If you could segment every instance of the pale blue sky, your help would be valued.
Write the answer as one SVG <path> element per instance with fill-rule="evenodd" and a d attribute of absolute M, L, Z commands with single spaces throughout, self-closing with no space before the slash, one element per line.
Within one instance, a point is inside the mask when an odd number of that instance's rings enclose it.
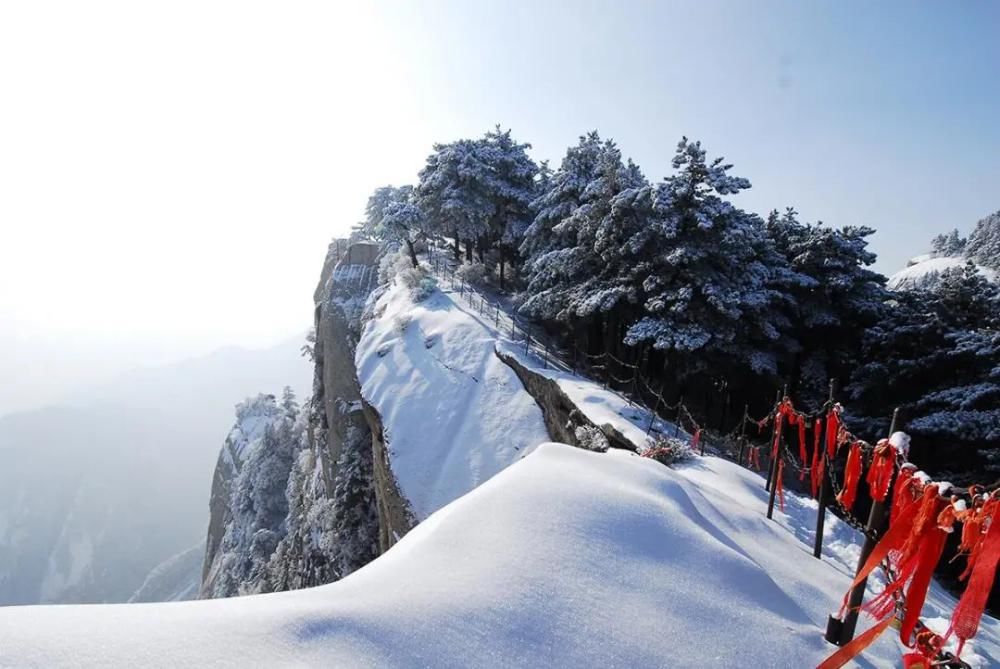
<path fill-rule="evenodd" d="M 702 140 L 712 155 L 724 155 L 755 187 L 739 199 L 744 207 L 763 213 L 774 207 L 795 206 L 805 218 L 835 225 L 866 224 L 879 230 L 872 243 L 880 258 L 879 269 L 890 273 L 924 250 L 931 236 L 952 226 L 967 231 L 980 218 L 1000 208 L 1000 5 L 995 3 L 751 2 L 582 2 L 512 3 L 439 2 L 399 8 L 391 20 L 413 61 L 400 65 L 431 92 L 425 100 L 446 138 L 474 133 L 496 120 L 535 145 L 535 156 L 557 159 L 578 134 L 592 127 L 611 137 L 655 179 L 666 175 L 675 142 L 683 134 Z"/>
<path fill-rule="evenodd" d="M 567 146 L 591 128 L 617 140 L 654 181 L 667 174 L 675 144 L 682 134 L 702 140 L 712 156 L 722 154 L 755 185 L 737 203 L 759 213 L 792 205 L 809 221 L 873 226 L 880 270 L 890 273 L 927 248 L 930 237 L 954 226 L 966 233 L 977 219 L 1000 208 L 1000 5 L 993 3 L 741 2 L 374 2 L 177 0 L 169 3 L 39 1 L 0 4 L 0 346 L 0 373 L 23 404 L 42 400 L 43 389 L 29 398 L 24 389 L 36 382 L 58 390 L 120 367 L 201 352 L 226 344 L 260 345 L 306 330 L 312 318 L 311 297 L 327 242 L 360 219 L 368 193 L 381 184 L 413 182 L 434 142 L 479 135 L 499 122 L 556 166 Z"/>

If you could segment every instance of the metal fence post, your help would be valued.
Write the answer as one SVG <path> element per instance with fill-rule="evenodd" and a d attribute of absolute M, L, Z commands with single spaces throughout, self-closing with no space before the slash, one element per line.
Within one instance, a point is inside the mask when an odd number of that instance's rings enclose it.
<path fill-rule="evenodd" d="M 885 530 L 888 513 L 891 503 L 891 495 L 887 495 L 886 500 L 873 502 L 867 522 L 865 540 L 862 547 L 856 573 L 860 572 L 874 548 L 878 539 Z M 849 596 L 847 612 L 843 621 L 841 632 L 837 640 L 826 639 L 833 643 L 842 646 L 850 642 L 854 637 L 857 625 L 859 609 L 866 589 L 867 577 L 853 588 Z M 893 412 L 889 430 L 889 437 L 896 431 L 899 412 L 897 407 Z M 828 630 L 830 625 L 828 621 Z"/>
<path fill-rule="evenodd" d="M 830 470 L 834 464 L 832 461 L 827 461 L 819 492 L 818 507 L 813 556 L 821 560 L 823 536 L 825 521 L 826 508 L 830 494 L 830 478 L 831 474 Z M 829 398 L 828 402 L 832 408 L 835 392 L 835 380 L 831 378 L 830 383 Z M 821 446 L 824 450 L 826 447 L 821 438 Z M 826 458 L 825 453 L 822 457 Z"/>
<path fill-rule="evenodd" d="M 737 464 L 742 465 L 746 441 L 745 436 L 745 432 L 748 416 L 749 404 L 745 402 L 745 406 L 741 423 L 741 427 L 739 439 L 739 448 Z"/>
<path fill-rule="evenodd" d="M 772 457 L 768 467 L 768 474 L 765 485 L 765 490 L 770 491 L 772 487 L 777 460 Z M 777 439 L 778 419 L 775 414 L 771 441 L 773 453 L 773 442 Z M 783 396 L 782 391 L 779 390 L 776 394 L 775 403 L 776 407 L 782 400 Z"/>

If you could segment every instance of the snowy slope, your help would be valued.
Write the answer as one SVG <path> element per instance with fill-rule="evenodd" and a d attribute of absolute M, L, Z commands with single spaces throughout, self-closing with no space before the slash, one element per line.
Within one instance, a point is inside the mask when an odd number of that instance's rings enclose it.
<path fill-rule="evenodd" d="M 907 267 L 892 275 L 888 280 L 887 287 L 892 290 L 903 290 L 919 288 L 929 288 L 940 274 L 948 269 L 964 266 L 967 261 L 965 257 L 957 256 L 938 257 L 931 254 L 925 254 L 911 259 Z M 978 271 L 989 280 L 994 281 L 1000 280 L 1000 276 L 995 271 L 977 264 Z"/>
<path fill-rule="evenodd" d="M 336 584 L 307 590 L 234 599 L 161 604 L 0 608 L 0 666 L 258 666 L 293 665 L 363 667 L 589 667 L 722 666 L 749 661 L 756 667 L 811 667 L 830 651 L 819 632 L 849 579 L 842 542 L 848 530 L 834 521 L 828 529 L 831 554 L 820 562 L 809 555 L 810 502 L 793 497 L 777 524 L 763 518 L 765 499 L 759 476 L 710 456 L 677 471 L 624 452 L 597 454 L 560 445 L 546 445 L 421 523 L 381 558 Z M 966 656 L 979 652 L 978 666 L 989 666 L 1000 658 L 1000 628 L 989 618 Z M 864 666 L 898 666 L 897 642 L 886 637 L 867 654 Z M 948 603 L 947 596 L 934 589 L 927 611 Z"/>
<path fill-rule="evenodd" d="M 516 374 L 495 355 L 495 338 L 479 317 L 456 304 L 459 295 L 437 291 L 424 301 L 413 304 L 409 290 L 398 281 L 381 296 L 357 346 L 356 361 L 362 395 L 381 415 L 393 472 L 418 521 L 477 486 L 548 438 L 540 408 L 524 389 Z"/>

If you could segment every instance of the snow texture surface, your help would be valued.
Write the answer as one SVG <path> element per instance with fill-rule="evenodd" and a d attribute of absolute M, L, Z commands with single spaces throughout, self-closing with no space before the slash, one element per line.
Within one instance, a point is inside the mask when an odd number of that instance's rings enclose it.
<path fill-rule="evenodd" d="M 831 650 L 819 633 L 847 583 L 856 548 L 850 529 L 834 521 L 828 524 L 825 560 L 813 560 L 809 550 L 813 503 L 793 496 L 776 523 L 764 519 L 765 494 L 758 476 L 725 461 L 707 456 L 677 471 L 620 450 L 599 454 L 550 443 L 418 525 L 384 556 L 338 583 L 306 590 L 233 599 L 144 605 L 21 607 L 0 609 L 0 666 L 39 667 L 66 666 L 300 665 L 365 667 L 700 666 L 751 660 L 756 667 L 813 667 Z M 989 618 L 965 655 L 979 666 L 994 666 L 1000 655 L 998 622 Z M 868 652 L 862 666 L 893 667 L 899 663 L 898 643 L 886 636 Z M 935 587 L 925 610 L 932 622 L 954 602 Z"/>
<path fill-rule="evenodd" d="M 469 491 L 548 439 L 541 410 L 512 370 L 495 355 L 493 335 L 479 316 L 455 305 L 460 296 L 435 290 L 425 301 L 414 304 L 407 289 L 397 282 L 378 299 L 374 317 L 366 326 L 355 353 L 362 395 L 381 415 L 393 472 L 417 519 L 422 520 L 441 507 Z"/>

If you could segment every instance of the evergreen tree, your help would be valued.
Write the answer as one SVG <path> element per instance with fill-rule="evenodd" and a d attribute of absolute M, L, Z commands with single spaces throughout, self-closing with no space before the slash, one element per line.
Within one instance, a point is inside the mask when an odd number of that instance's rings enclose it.
<path fill-rule="evenodd" d="M 766 243 L 761 222 L 722 198 L 750 187 L 749 180 L 729 175 L 730 167 L 720 158 L 708 163 L 700 143 L 681 139 L 672 163 L 677 171 L 655 187 L 652 194 L 650 227 L 636 238 L 632 249 L 636 263 L 643 263 L 648 270 L 640 286 L 646 314 L 629 328 L 625 340 L 630 345 L 646 342 L 666 353 L 676 372 L 682 376 L 709 369 L 721 374 L 748 363 L 754 372 L 773 372 L 773 361 L 750 346 L 752 341 L 778 337 L 765 315 L 775 296 L 768 285 L 768 269 L 754 252 Z"/>
<path fill-rule="evenodd" d="M 644 186 L 645 179 L 634 163 L 623 164 L 620 151 L 613 141 L 601 141 L 597 133 L 593 132 L 581 138 L 579 144 L 568 151 L 560 169 L 551 179 L 549 191 L 538 198 L 534 204 L 537 213 L 521 247 L 526 256 L 528 279 L 527 298 L 520 309 L 527 314 L 568 324 L 593 323 L 598 315 L 614 313 L 620 318 L 623 304 L 635 300 L 635 291 L 622 283 L 623 261 L 621 242 L 629 236 L 626 226 L 639 223 L 639 218 L 613 212 L 613 202 L 621 192 Z M 614 339 L 620 341 L 620 333 L 613 327 Z"/>
<path fill-rule="evenodd" d="M 1000 271 L 1000 210 L 979 221 L 968 239 L 965 250 L 967 257 L 987 268 Z"/>
<path fill-rule="evenodd" d="M 427 159 L 425 167 L 419 172 L 419 181 L 416 192 L 418 204 L 430 222 L 431 228 L 437 234 L 451 236 L 454 240 L 455 257 L 459 260 L 459 247 L 462 241 L 466 242 L 467 258 L 472 259 L 472 241 L 487 233 L 491 207 L 483 181 L 488 170 L 480 141 L 464 139 L 448 144 L 435 144 L 434 151 Z"/>
<path fill-rule="evenodd" d="M 299 412 L 299 406 L 294 392 L 290 386 L 284 386 L 282 394 L 282 408 L 287 419 L 293 422 L 297 420 Z"/>
<path fill-rule="evenodd" d="M 421 209 L 417 204 L 413 187 L 407 185 L 402 187 L 386 186 L 378 188 L 369 199 L 366 208 L 366 219 L 362 226 L 362 230 L 367 236 L 380 241 L 393 241 L 405 243 L 413 266 L 417 268 L 418 262 L 414 245 L 418 238 L 427 234 L 426 220 Z"/>
<path fill-rule="evenodd" d="M 531 220 L 531 202 L 534 197 L 536 176 L 539 169 L 526 153 L 531 145 L 518 143 L 512 138 L 509 130 L 503 132 L 498 125 L 493 131 L 488 132 L 482 140 L 490 169 L 488 184 L 489 196 L 493 204 L 488 233 L 477 241 L 480 260 L 484 261 L 488 250 L 493 249 L 495 253 L 491 265 L 496 265 L 499 275 L 500 288 L 504 289 L 506 266 L 517 258 L 516 252 Z"/>
<path fill-rule="evenodd" d="M 911 458 L 927 471 L 963 484 L 981 478 L 983 470 L 995 479 L 1000 470 L 1000 292 L 969 263 L 963 267 L 946 270 L 931 291 L 902 291 L 894 294 L 882 320 L 864 333 L 862 356 L 864 363 L 856 369 L 849 390 L 852 405 L 859 415 L 852 421 L 857 430 L 873 438 L 885 434 L 893 408 L 900 407 L 907 430 L 915 436 Z"/>
<path fill-rule="evenodd" d="M 794 209 L 787 209 L 783 216 L 773 211 L 766 224 L 766 231 L 785 263 L 771 263 L 771 284 L 781 298 L 775 311 L 776 323 L 784 335 L 780 346 L 783 359 L 782 375 L 796 395 L 815 404 L 825 399 L 829 378 L 845 378 L 857 358 L 864 329 L 875 324 L 882 316 L 887 293 L 884 289 L 885 278 L 868 268 L 875 260 L 875 255 L 867 250 L 867 238 L 875 231 L 862 227 L 831 228 L 820 224 L 801 224 Z"/>
<path fill-rule="evenodd" d="M 572 241 L 556 235 L 554 228 L 571 214 L 582 202 L 583 193 L 596 175 L 598 160 L 604 146 L 597 132 L 593 131 L 580 138 L 577 145 L 568 149 L 558 171 L 539 182 L 538 195 L 530 205 L 535 213 L 533 220 L 526 230 L 519 252 L 525 260 L 525 268 L 529 273 L 529 283 L 536 272 L 533 266 L 535 261 L 554 248 L 558 248 Z"/>
<path fill-rule="evenodd" d="M 437 233 L 455 238 L 455 258 L 459 258 L 459 241 L 466 243 L 466 259 L 472 262 L 474 246 L 478 251 L 479 260 L 484 261 L 487 250 L 498 249 L 501 272 L 519 243 L 528 222 L 537 166 L 526 154 L 530 145 L 516 142 L 508 131 L 501 131 L 499 127 L 477 140 L 461 140 L 448 144 L 437 144 L 420 174 L 415 198 L 425 216 L 431 221 Z"/>
<path fill-rule="evenodd" d="M 961 256 L 965 251 L 966 240 L 960 237 L 957 229 L 953 229 L 951 232 L 936 236 L 932 241 L 932 251 L 935 256 L 948 257 Z"/>

